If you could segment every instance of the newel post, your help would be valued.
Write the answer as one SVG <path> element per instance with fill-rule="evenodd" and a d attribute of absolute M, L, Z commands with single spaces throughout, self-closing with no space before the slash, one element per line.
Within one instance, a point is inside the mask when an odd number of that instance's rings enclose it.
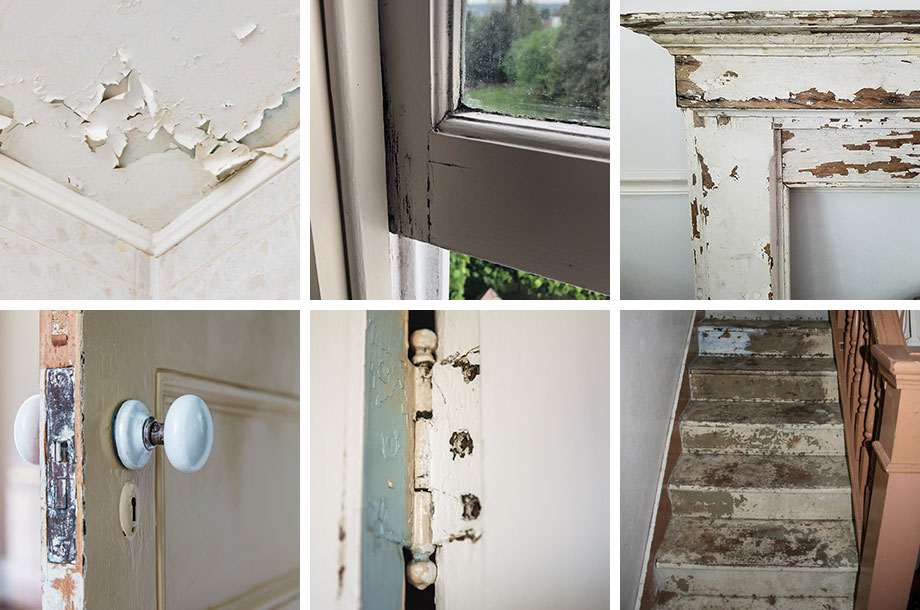
<path fill-rule="evenodd" d="M 879 365 L 879 371 L 885 379 L 884 405 L 877 439 L 872 444 L 876 462 L 856 594 L 856 609 L 873 609 L 906 608 L 920 543 L 920 349 L 900 346 L 874 345 L 871 351 Z"/>

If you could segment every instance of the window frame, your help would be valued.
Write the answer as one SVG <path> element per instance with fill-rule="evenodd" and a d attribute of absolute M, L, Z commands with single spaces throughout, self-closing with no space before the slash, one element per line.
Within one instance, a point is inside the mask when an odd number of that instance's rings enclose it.
<path fill-rule="evenodd" d="M 519 118 L 466 109 L 460 103 L 462 80 L 462 46 L 465 0 L 429 0 L 425 2 L 379 2 L 381 59 L 383 71 L 389 226 L 392 233 L 601 292 L 610 295 L 610 129 L 573 124 Z"/>

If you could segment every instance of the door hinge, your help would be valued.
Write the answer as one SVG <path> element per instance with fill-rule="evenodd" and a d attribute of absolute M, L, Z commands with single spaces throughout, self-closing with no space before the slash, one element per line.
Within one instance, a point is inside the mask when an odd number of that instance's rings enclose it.
<path fill-rule="evenodd" d="M 433 509 L 430 481 L 431 438 L 432 424 L 432 368 L 436 360 L 437 336 L 432 330 L 422 329 L 411 334 L 410 342 L 413 349 L 411 359 L 414 366 L 411 371 L 413 408 L 411 425 L 413 449 L 412 453 L 413 485 L 409 506 L 411 513 L 411 537 L 409 548 L 412 558 L 406 568 L 407 579 L 415 588 L 424 589 L 434 583 L 437 575 L 437 568 L 431 557 L 435 550 L 432 540 L 431 517 Z"/>

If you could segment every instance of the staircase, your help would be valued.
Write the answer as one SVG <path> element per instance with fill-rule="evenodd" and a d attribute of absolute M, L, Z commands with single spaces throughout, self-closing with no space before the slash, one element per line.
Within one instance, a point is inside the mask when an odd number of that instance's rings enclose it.
<path fill-rule="evenodd" d="M 691 398 L 680 421 L 682 451 L 668 484 L 673 513 L 657 558 L 658 607 L 686 610 L 721 608 L 788 610 L 808 609 L 851 610 L 858 565 L 836 372 L 829 324 L 824 321 L 750 321 L 711 319 L 699 323 L 699 355 L 690 365 Z"/>

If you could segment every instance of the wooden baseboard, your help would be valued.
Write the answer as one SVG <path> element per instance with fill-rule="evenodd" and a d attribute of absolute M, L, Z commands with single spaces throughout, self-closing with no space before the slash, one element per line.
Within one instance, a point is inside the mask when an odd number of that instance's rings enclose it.
<path fill-rule="evenodd" d="M 672 514 L 670 499 L 668 493 L 668 482 L 682 451 L 680 435 L 680 420 L 690 397 L 689 371 L 691 362 L 696 358 L 699 352 L 697 329 L 700 322 L 705 316 L 705 311 L 698 310 L 694 320 L 682 375 L 674 417 L 674 423 L 668 445 L 668 452 L 661 487 L 657 513 L 654 518 L 651 544 L 645 571 L 644 584 L 640 601 L 640 610 L 648 610 L 655 607 L 658 590 L 658 586 L 655 569 L 655 561 Z"/>

